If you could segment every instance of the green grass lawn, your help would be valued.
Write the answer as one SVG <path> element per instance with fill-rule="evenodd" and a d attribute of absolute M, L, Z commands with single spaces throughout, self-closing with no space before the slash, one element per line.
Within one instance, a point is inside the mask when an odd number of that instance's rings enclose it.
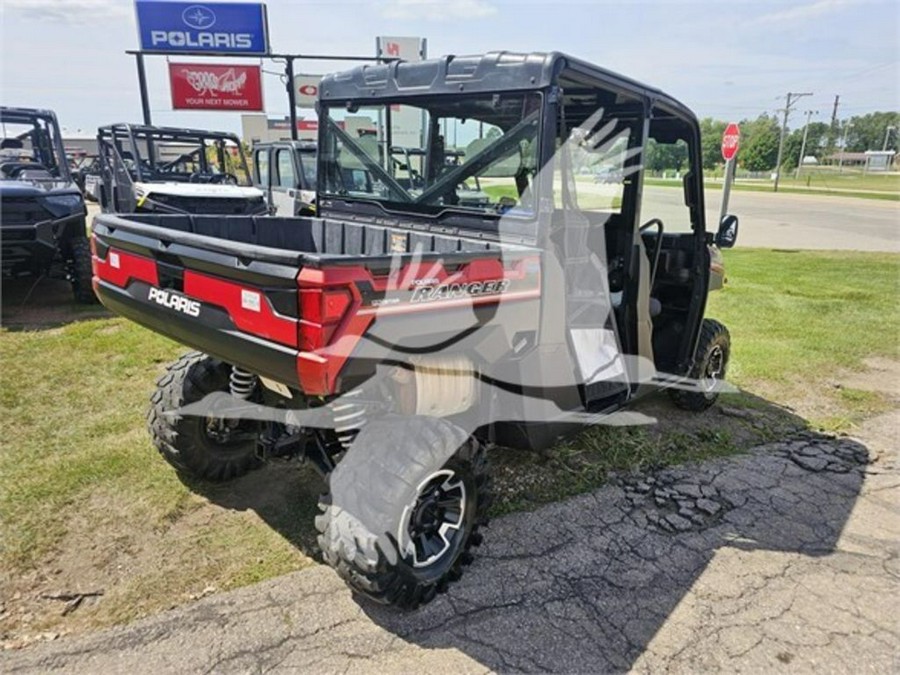
<path fill-rule="evenodd" d="M 726 252 L 727 284 L 724 290 L 710 296 L 707 314 L 723 318 L 734 337 L 734 361 L 731 376 L 737 384 L 751 386 L 756 382 L 789 383 L 797 380 L 808 381 L 838 368 L 858 368 L 863 358 L 874 355 L 897 356 L 900 325 L 900 306 L 897 299 L 900 294 L 900 259 L 897 255 L 849 252 L 767 251 L 739 249 Z"/>
<path fill-rule="evenodd" d="M 120 318 L 81 320 L 45 330 L 0 331 L 2 452 L 0 456 L 0 579 L 27 594 L 40 587 L 24 580 L 62 569 L 60 578 L 109 585 L 99 606 L 78 611 L 77 620 L 90 625 L 114 623 L 181 602 L 209 586 L 223 589 L 270 577 L 311 563 L 302 544 L 312 541 L 312 517 L 319 488 L 308 471 L 267 471 L 241 488 L 186 486 L 151 448 L 143 421 L 155 377 L 185 348 Z M 840 392 L 828 384 L 837 369 L 858 370 L 869 355 L 897 356 L 900 257 L 884 254 L 740 250 L 726 251 L 728 284 L 710 298 L 707 314 L 728 324 L 734 344 L 729 378 L 748 391 L 786 404 L 819 389 L 845 421 L 876 411 L 880 403 L 865 392 Z M 495 458 L 499 497 L 497 513 L 520 509 L 598 486 L 610 470 L 685 461 L 735 452 L 757 437 L 742 442 L 719 414 L 683 415 L 656 430 L 602 427 L 589 431 L 543 456 L 500 451 Z M 729 397 L 729 405 L 770 407 L 766 402 L 741 395 Z M 63 622 L 57 612 L 42 619 L 45 628 Z"/>

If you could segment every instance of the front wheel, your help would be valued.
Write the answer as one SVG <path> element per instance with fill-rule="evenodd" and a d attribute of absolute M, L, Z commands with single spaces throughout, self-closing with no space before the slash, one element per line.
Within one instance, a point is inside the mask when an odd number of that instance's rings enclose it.
<path fill-rule="evenodd" d="M 260 466 L 257 447 L 260 428 L 259 422 L 216 418 L 214 414 L 206 416 L 183 416 L 176 413 L 183 406 L 198 402 L 213 392 L 228 391 L 231 366 L 217 359 L 198 352 L 190 352 L 171 364 L 157 382 L 157 388 L 152 397 L 147 419 L 152 442 L 164 459 L 181 473 L 192 478 L 218 482 L 229 480 Z"/>
<path fill-rule="evenodd" d="M 80 232 L 69 240 L 67 245 L 68 253 L 68 272 L 75 299 L 79 304 L 96 304 L 98 300 L 92 288 L 92 257 L 89 240 Z"/>
<path fill-rule="evenodd" d="M 680 408 L 695 412 L 704 411 L 714 404 L 718 396 L 718 384 L 725 378 L 730 352 L 730 336 L 726 327 L 717 321 L 710 319 L 703 319 L 700 338 L 698 342 L 694 366 L 689 375 L 698 390 L 672 389 L 668 391 L 673 402 Z"/>
<path fill-rule="evenodd" d="M 437 418 L 391 416 L 366 424 L 329 478 L 329 491 L 319 503 L 321 513 L 316 519 L 318 542 L 324 558 L 354 590 L 378 602 L 410 610 L 431 600 L 462 575 L 463 566 L 472 561 L 470 549 L 482 541 L 478 529 L 487 523 L 487 511 L 491 498 L 485 451 L 478 441 L 455 425 Z"/>

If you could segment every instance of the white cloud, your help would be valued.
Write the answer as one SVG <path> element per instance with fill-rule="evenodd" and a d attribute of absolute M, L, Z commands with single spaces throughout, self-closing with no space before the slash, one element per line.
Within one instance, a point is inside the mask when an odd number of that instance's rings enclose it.
<path fill-rule="evenodd" d="M 443 0 L 387 0 L 379 12 L 386 18 L 405 20 L 421 20 L 438 21 L 468 18 L 474 19 L 497 14 L 497 8 L 484 0 L 454 0 L 450 2 Z"/>
<path fill-rule="evenodd" d="M 816 1 L 763 15 L 754 21 L 754 23 L 766 24 L 779 23 L 811 19 L 850 6 L 860 4 L 860 0 L 816 0 Z"/>
<path fill-rule="evenodd" d="M 118 19 L 133 14 L 133 3 L 126 0 L 3 0 L 4 11 L 20 13 L 28 18 L 63 23 L 82 23 L 101 20 Z"/>

